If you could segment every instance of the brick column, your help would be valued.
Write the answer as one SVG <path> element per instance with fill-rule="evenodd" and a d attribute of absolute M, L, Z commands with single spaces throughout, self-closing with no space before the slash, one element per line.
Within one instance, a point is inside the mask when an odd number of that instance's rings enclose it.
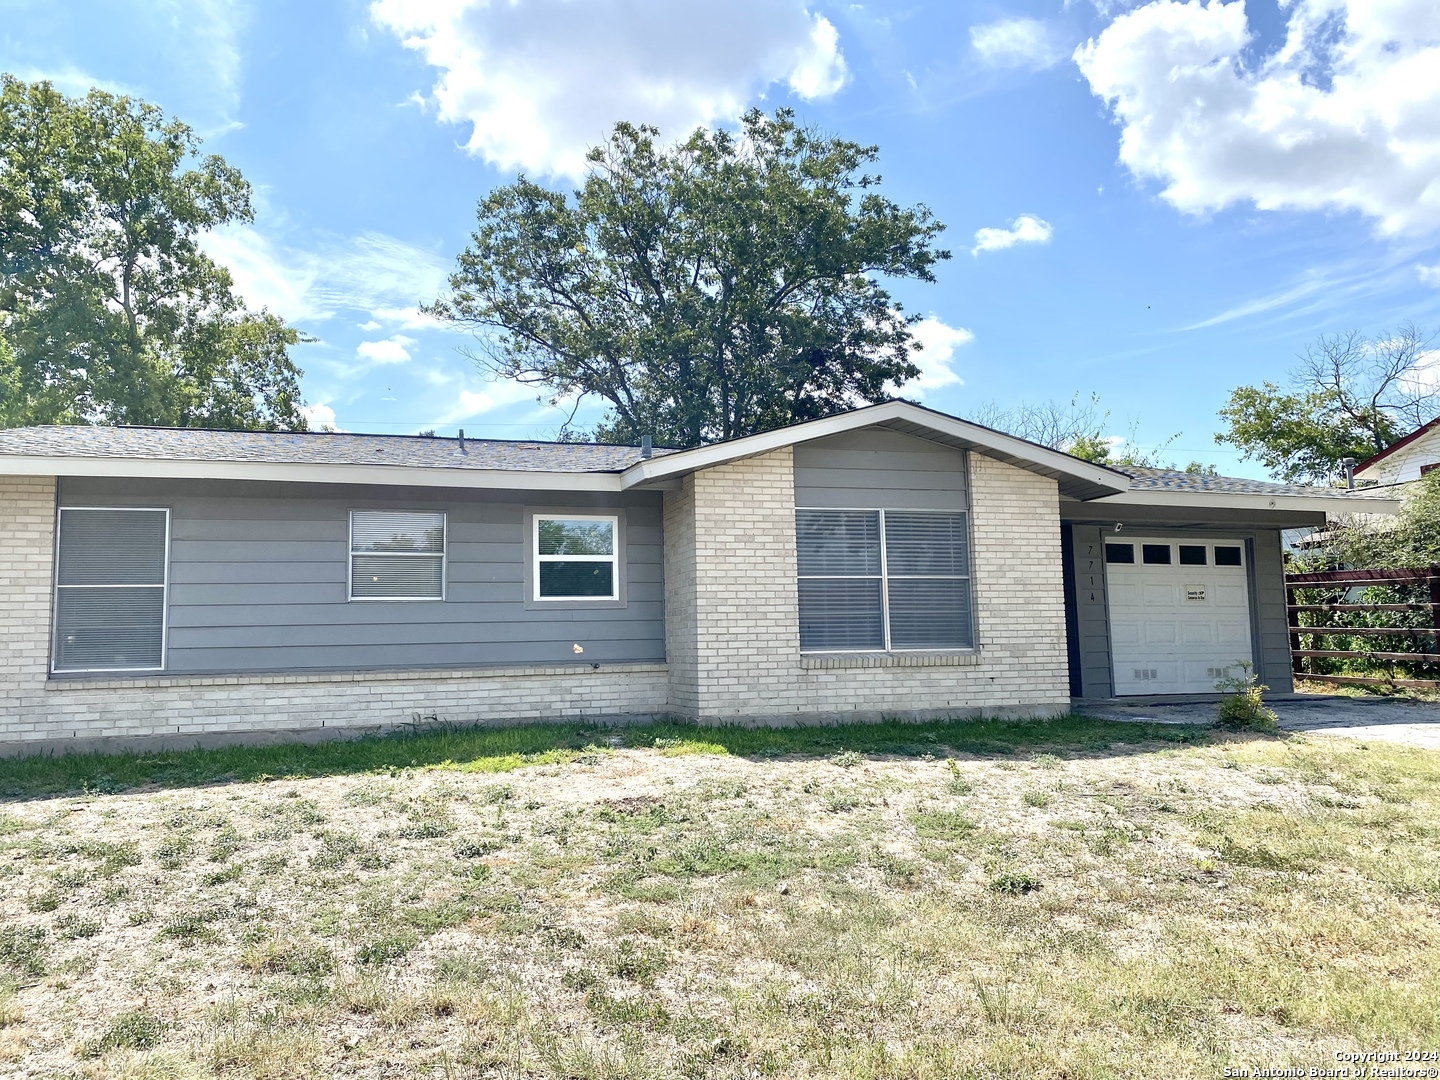
<path fill-rule="evenodd" d="M 33 714 L 43 692 L 48 671 L 56 497 L 56 480 L 51 477 L 0 477 L 0 740 L 24 738 L 33 724 Z"/>

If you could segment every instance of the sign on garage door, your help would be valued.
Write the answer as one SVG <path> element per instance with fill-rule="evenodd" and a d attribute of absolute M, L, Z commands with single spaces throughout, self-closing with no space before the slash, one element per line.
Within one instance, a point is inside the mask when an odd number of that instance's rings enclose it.
<path fill-rule="evenodd" d="M 1231 540 L 1128 538 L 1106 540 L 1105 553 L 1115 691 L 1119 695 L 1190 693 L 1213 693 L 1218 679 L 1239 673 L 1239 664 L 1252 658 L 1248 585 L 1242 543 Z"/>

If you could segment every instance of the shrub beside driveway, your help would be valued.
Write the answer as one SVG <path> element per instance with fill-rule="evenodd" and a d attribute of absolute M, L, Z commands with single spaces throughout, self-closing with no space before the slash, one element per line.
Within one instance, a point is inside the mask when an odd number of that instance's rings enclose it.
<path fill-rule="evenodd" d="M 27 1076 L 877 1077 L 1219 1075 L 1225 1065 L 1321 1066 L 1345 1049 L 1434 1048 L 1440 1040 L 1440 753 L 1321 737 L 1226 736 L 1199 729 L 1072 720 L 1031 725 L 971 724 L 751 732 L 661 728 L 608 733 L 556 728 L 150 757 L 0 763 L 0 883 L 0 1054 L 4 1071 Z"/>

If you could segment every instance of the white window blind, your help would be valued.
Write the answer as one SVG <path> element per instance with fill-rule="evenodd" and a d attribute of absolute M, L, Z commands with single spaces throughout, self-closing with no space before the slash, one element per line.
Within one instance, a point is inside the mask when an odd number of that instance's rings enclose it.
<path fill-rule="evenodd" d="M 535 600 L 612 600 L 618 597 L 617 551 L 616 538 L 618 519 L 614 517 L 581 515 L 562 517 L 537 516 L 535 518 L 533 543 Z"/>
<path fill-rule="evenodd" d="M 350 600 L 444 600 L 446 542 L 446 516 L 443 512 L 354 510 L 350 514 Z"/>
<path fill-rule="evenodd" d="M 801 649 L 808 652 L 910 650 L 971 648 L 974 642 L 969 563 L 968 522 L 964 512 L 799 509 L 796 517 Z"/>
<path fill-rule="evenodd" d="M 169 514 L 166 509 L 68 508 L 59 509 L 52 669 L 58 672 L 163 670 L 168 559 Z"/>

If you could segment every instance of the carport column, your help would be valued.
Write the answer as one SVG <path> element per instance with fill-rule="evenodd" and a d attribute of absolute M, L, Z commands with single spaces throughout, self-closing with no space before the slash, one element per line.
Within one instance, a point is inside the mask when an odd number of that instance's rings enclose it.
<path fill-rule="evenodd" d="M 0 742 L 19 738 L 38 721 L 34 714 L 44 690 L 48 666 L 56 497 L 56 479 L 52 477 L 0 477 L 0 620 Z"/>

